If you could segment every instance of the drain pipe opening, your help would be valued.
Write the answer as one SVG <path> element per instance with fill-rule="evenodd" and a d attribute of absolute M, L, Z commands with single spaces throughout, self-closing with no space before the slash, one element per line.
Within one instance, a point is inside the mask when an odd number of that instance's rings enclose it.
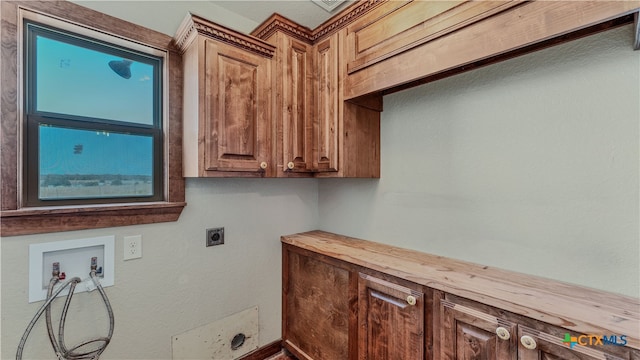
<path fill-rule="evenodd" d="M 241 333 L 237 333 L 233 338 L 231 342 L 231 348 L 232 350 L 236 350 L 241 347 L 244 343 L 246 339 L 246 338 L 245 334 Z"/>

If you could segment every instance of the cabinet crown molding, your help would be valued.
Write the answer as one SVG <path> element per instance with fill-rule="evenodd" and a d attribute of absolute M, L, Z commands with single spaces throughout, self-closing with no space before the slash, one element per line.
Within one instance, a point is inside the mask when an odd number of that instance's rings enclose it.
<path fill-rule="evenodd" d="M 340 30 L 363 16 L 373 9 L 390 0 L 365 0 L 363 1 L 357 1 L 352 5 L 337 14 L 316 28 L 312 30 L 297 23 L 279 14 L 275 13 L 257 27 L 251 34 L 260 39 L 267 39 L 275 32 L 280 31 L 285 33 L 290 36 L 306 42 L 312 44 Z"/>
<path fill-rule="evenodd" d="M 274 13 L 254 30 L 251 34 L 260 39 L 267 39 L 276 32 L 280 31 L 292 37 L 310 44 L 313 44 L 313 31 L 310 29 L 299 24 L 277 13 Z"/>
<path fill-rule="evenodd" d="M 196 37 L 196 35 L 202 35 L 240 48 L 245 50 L 265 57 L 272 58 L 275 53 L 275 47 L 255 37 L 247 35 L 241 33 L 209 21 L 196 15 L 189 13 L 185 18 L 179 28 L 174 39 L 177 48 L 178 48 L 183 54 Z"/>
<path fill-rule="evenodd" d="M 355 21 L 380 5 L 391 0 L 365 0 L 363 1 L 356 1 L 354 4 L 342 11 L 319 26 L 313 31 L 313 38 L 315 42 L 338 31 L 354 21 Z"/>

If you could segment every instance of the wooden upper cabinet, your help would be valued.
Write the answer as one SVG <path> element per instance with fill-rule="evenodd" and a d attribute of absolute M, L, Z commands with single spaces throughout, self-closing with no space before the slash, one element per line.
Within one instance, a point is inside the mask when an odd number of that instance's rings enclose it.
<path fill-rule="evenodd" d="M 401 0 L 383 2 L 363 16 L 347 25 L 347 36 L 348 50 L 346 54 L 348 65 L 344 95 L 347 100 L 382 92 L 387 93 L 412 87 L 537 50 L 595 33 L 634 21 L 630 13 L 640 10 L 640 1 L 526 1 L 520 0 L 488 1 L 436 1 Z"/>
<path fill-rule="evenodd" d="M 444 1 L 422 1 L 405 0 L 401 1 L 390 1 L 375 9 L 367 16 L 348 26 L 348 41 L 350 50 L 348 54 L 348 73 L 353 72 L 415 47 L 518 4 L 516 0 L 498 1 L 472 1 L 466 0 Z"/>
<path fill-rule="evenodd" d="M 396 91 L 540 48 L 633 21 L 631 14 L 640 8 L 640 0 L 571 2 L 509 0 L 483 1 L 460 0 L 438 1 L 399 0 L 395 1 L 357 1 L 312 31 L 274 13 L 249 36 L 236 32 L 193 15 L 188 16 L 178 30 L 175 41 L 183 55 L 184 77 L 183 175 L 187 177 L 206 176 L 350 177 L 380 178 L 380 113 L 382 109 L 382 94 Z"/>
<path fill-rule="evenodd" d="M 358 360 L 424 359 L 425 302 L 423 293 L 405 286 L 366 274 L 360 273 L 358 283 L 358 308 L 359 334 L 358 338 L 359 350 Z"/>
<path fill-rule="evenodd" d="M 275 174 L 279 177 L 361 177 L 376 178 L 380 176 L 379 146 L 380 136 L 379 128 L 382 99 L 380 95 L 365 100 L 361 103 L 345 103 L 343 96 L 343 81 L 346 75 L 346 62 L 343 58 L 345 29 L 317 37 L 309 30 L 279 15 L 275 14 L 253 33 L 276 48 L 272 71 L 273 97 L 274 144 L 276 157 Z"/>
<path fill-rule="evenodd" d="M 273 172 L 271 109 L 271 58 L 274 52 L 273 46 L 254 38 L 235 32 L 192 15 L 186 18 L 178 33 L 177 42 L 183 53 L 184 79 L 184 129 L 183 133 L 184 177 L 254 176 L 271 176 Z"/>

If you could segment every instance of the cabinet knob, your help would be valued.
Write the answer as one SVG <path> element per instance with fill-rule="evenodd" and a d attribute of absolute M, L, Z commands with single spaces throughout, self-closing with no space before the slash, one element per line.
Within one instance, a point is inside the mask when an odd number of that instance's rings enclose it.
<path fill-rule="evenodd" d="M 266 169 L 268 166 L 267 162 L 261 162 L 260 167 L 262 169 Z"/>
<path fill-rule="evenodd" d="M 292 162 L 288 162 L 287 167 L 289 170 L 293 170 L 295 168 L 295 164 Z"/>
<path fill-rule="evenodd" d="M 412 295 L 408 295 L 406 299 L 406 300 L 408 304 L 413 306 L 414 305 L 417 303 L 416 297 Z"/>
<path fill-rule="evenodd" d="M 509 331 L 505 328 L 501 326 L 496 328 L 496 333 L 499 339 L 500 338 L 502 340 L 508 340 L 510 339 L 510 335 Z"/>
<path fill-rule="evenodd" d="M 536 342 L 532 337 L 528 335 L 525 335 L 521 337 L 520 341 L 525 348 L 532 350 L 536 348 L 537 347 L 537 343 Z"/>

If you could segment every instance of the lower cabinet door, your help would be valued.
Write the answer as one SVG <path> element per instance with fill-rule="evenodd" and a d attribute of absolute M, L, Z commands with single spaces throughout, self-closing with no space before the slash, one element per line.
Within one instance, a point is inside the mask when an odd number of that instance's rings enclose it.
<path fill-rule="evenodd" d="M 356 359 L 350 355 L 350 316 L 355 306 L 355 282 L 351 285 L 350 271 L 335 264 L 323 261 L 325 257 L 310 257 L 291 250 L 285 246 L 283 253 L 283 336 L 284 346 L 300 360 L 341 360 Z"/>
<path fill-rule="evenodd" d="M 443 299 L 440 303 L 440 360 L 517 360 L 517 328 L 516 324 L 496 317 L 481 310 L 462 305 Z"/>
<path fill-rule="evenodd" d="M 530 328 L 520 325 L 518 329 L 519 345 L 519 360 L 618 360 L 629 359 L 630 356 L 625 348 L 614 345 L 606 345 L 599 343 L 594 336 L 583 335 L 583 336 L 572 334 L 562 331 L 566 336 L 560 336 L 559 330 L 554 332 L 555 334 Z"/>
<path fill-rule="evenodd" d="M 424 313 L 425 309 L 423 293 L 404 286 L 365 274 L 360 273 L 358 281 L 358 316 L 359 320 L 358 339 L 359 360 L 424 360 Z"/>

